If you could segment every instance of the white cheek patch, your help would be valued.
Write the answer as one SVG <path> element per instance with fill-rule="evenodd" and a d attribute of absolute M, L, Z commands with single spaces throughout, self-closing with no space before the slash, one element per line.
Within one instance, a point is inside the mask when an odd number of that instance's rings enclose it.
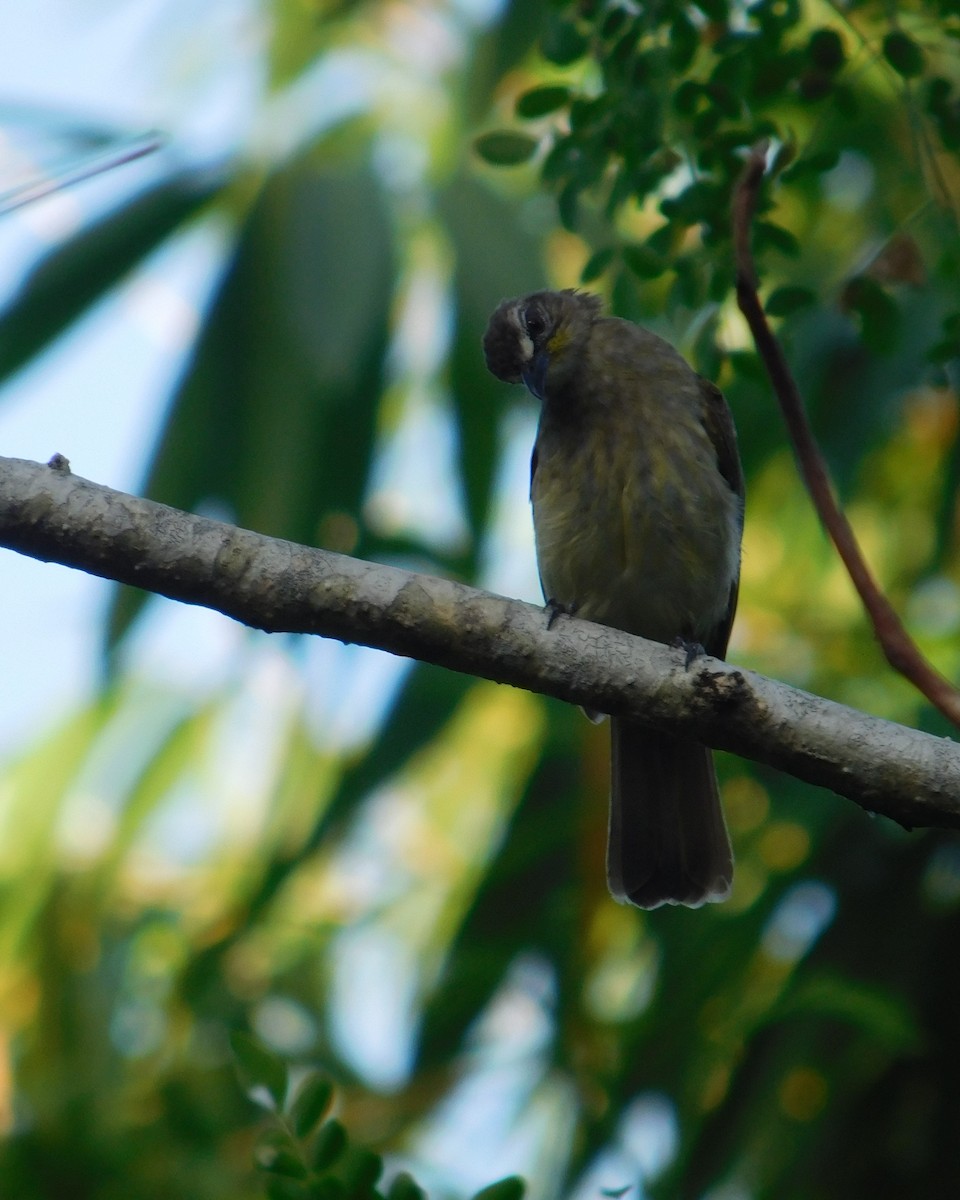
<path fill-rule="evenodd" d="M 515 307 L 510 310 L 509 319 L 511 323 L 517 331 L 519 344 L 521 349 L 523 362 L 528 362 L 532 359 L 534 351 L 534 346 L 531 339 L 523 327 L 519 317 L 518 309 Z"/>

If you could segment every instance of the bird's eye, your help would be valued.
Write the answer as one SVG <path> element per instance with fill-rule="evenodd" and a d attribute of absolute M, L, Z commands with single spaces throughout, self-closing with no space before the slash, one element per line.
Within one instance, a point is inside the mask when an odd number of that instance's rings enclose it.
<path fill-rule="evenodd" d="M 534 342 L 538 341 L 546 331 L 547 321 L 544 312 L 538 307 L 533 306 L 523 312 L 522 317 L 524 327 L 527 333 Z"/>

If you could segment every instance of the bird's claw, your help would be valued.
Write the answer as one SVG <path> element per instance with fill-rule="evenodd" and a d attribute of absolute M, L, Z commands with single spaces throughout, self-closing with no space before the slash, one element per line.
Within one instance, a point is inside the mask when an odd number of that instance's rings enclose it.
<path fill-rule="evenodd" d="M 547 629 L 550 630 L 559 616 L 563 615 L 568 616 L 573 616 L 577 608 L 577 604 L 565 604 L 553 598 L 547 598 L 544 608 L 547 614 Z"/>
<path fill-rule="evenodd" d="M 706 652 L 702 644 L 697 641 L 689 640 L 679 635 L 671 641 L 670 646 L 673 648 L 685 651 L 684 668 L 689 669 L 692 663 L 698 658 L 705 655 Z"/>

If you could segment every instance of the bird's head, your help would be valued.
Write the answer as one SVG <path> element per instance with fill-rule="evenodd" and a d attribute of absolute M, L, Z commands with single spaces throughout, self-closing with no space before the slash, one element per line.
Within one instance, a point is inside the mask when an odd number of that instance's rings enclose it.
<path fill-rule="evenodd" d="M 534 396 L 542 401 L 548 389 L 559 387 L 578 367 L 592 324 L 600 317 L 601 301 L 597 296 L 572 290 L 535 292 L 524 297 L 503 301 L 491 317 L 483 341 L 483 348 L 488 368 L 497 378 L 510 383 L 524 383 Z"/>

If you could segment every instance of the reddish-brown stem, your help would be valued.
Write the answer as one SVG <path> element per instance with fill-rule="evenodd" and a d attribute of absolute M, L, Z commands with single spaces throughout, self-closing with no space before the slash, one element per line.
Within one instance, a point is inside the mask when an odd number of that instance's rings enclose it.
<path fill-rule="evenodd" d="M 758 294 L 758 284 L 751 246 L 751 230 L 761 183 L 766 169 L 767 145 L 762 142 L 753 148 L 733 198 L 733 233 L 737 272 L 737 298 L 781 407 L 803 478 L 822 522 L 834 544 L 871 619 L 876 636 L 890 665 L 905 677 L 952 723 L 960 728 L 960 692 L 927 662 L 880 588 L 864 558 L 848 520 L 839 507 L 827 464 L 814 438 L 800 393 L 781 345 L 768 322 Z"/>

